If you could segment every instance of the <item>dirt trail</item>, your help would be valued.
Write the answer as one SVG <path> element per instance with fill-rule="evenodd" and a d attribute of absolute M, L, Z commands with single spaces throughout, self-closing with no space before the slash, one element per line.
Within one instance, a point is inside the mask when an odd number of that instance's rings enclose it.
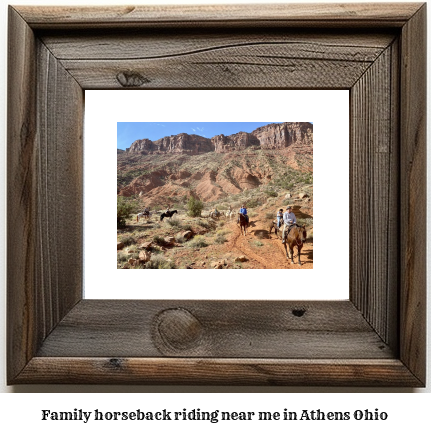
<path fill-rule="evenodd" d="M 252 216 L 249 229 L 246 236 L 241 235 L 240 229 L 235 219 L 226 224 L 233 232 L 228 242 L 223 245 L 227 251 L 234 252 L 247 257 L 254 268 L 271 269 L 283 269 L 294 268 L 309 269 L 313 268 L 313 244 L 309 241 L 304 244 L 301 253 L 301 258 L 302 266 L 298 266 L 297 249 L 294 249 L 294 260 L 295 264 L 291 264 L 291 259 L 287 260 L 283 245 L 274 232 L 269 236 L 269 227 L 270 221 L 261 219 L 257 216 Z"/>

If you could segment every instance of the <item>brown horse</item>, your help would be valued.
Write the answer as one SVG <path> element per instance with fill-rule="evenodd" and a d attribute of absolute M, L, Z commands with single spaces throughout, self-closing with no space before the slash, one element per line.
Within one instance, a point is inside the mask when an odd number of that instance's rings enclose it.
<path fill-rule="evenodd" d="M 245 236 L 246 236 L 248 225 L 249 227 L 249 222 L 247 222 L 247 219 L 243 214 L 239 213 L 239 222 L 241 233 L 242 234 Z"/>
<path fill-rule="evenodd" d="M 288 244 L 291 256 L 291 263 L 294 264 L 294 260 L 293 249 L 296 245 L 298 253 L 298 264 L 301 265 L 300 254 L 302 247 L 306 240 L 307 233 L 306 232 L 305 224 L 302 226 L 294 224 L 291 229 L 284 244 L 287 259 L 289 259 L 287 248 Z"/>

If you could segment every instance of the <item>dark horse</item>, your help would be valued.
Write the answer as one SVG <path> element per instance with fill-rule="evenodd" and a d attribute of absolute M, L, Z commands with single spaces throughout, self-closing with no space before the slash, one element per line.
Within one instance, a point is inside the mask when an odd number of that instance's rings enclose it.
<path fill-rule="evenodd" d="M 290 252 L 291 256 L 291 263 L 294 264 L 294 260 L 293 249 L 296 245 L 298 252 L 298 264 L 302 266 L 300 259 L 300 253 L 304 243 L 305 243 L 307 234 L 305 228 L 305 224 L 302 226 L 294 224 L 291 229 L 284 244 L 287 260 L 289 257 L 287 249 L 287 245 L 289 245 Z"/>
<path fill-rule="evenodd" d="M 247 228 L 249 225 L 249 221 L 248 223 L 246 216 L 240 213 L 239 214 L 239 222 L 241 233 L 241 235 L 242 233 L 245 237 L 247 232 Z"/>
<path fill-rule="evenodd" d="M 174 211 L 169 211 L 162 213 L 160 217 L 160 221 L 164 221 L 162 220 L 166 217 L 170 218 L 176 213 L 178 213 L 177 210 L 172 210 Z"/>

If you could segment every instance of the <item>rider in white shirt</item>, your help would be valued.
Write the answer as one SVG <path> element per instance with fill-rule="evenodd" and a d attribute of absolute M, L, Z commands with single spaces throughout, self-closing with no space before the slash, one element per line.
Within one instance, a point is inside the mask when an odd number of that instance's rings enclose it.
<path fill-rule="evenodd" d="M 287 236 L 288 235 L 291 228 L 297 221 L 296 222 L 296 217 L 292 211 L 292 210 L 291 206 L 287 206 L 286 211 L 283 215 L 284 226 L 283 229 L 283 239 L 282 243 L 284 244 Z M 286 226 L 288 230 L 286 235 Z"/>

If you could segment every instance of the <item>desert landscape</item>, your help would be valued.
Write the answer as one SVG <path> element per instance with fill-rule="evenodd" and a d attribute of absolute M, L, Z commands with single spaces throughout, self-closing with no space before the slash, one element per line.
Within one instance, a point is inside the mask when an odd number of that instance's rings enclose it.
<path fill-rule="evenodd" d="M 180 133 L 155 140 L 144 138 L 136 140 L 125 150 L 117 149 L 117 269 L 266 269 L 313 268 L 313 123 L 269 123 L 250 132 L 240 132 L 226 136 L 222 134 L 208 138 L 195 134 Z M 305 225 L 306 241 L 301 241 L 301 267 L 298 263 L 297 247 L 294 248 L 294 264 L 287 258 L 280 234 L 273 231 L 272 223 L 279 209 L 285 210 L 289 204 L 296 216 L 298 225 Z M 237 221 L 241 204 L 246 206 L 250 221 L 246 235 L 242 233 Z M 177 211 L 170 217 L 161 217 L 168 208 Z M 136 217 L 147 207 L 151 213 L 144 217 Z"/>

